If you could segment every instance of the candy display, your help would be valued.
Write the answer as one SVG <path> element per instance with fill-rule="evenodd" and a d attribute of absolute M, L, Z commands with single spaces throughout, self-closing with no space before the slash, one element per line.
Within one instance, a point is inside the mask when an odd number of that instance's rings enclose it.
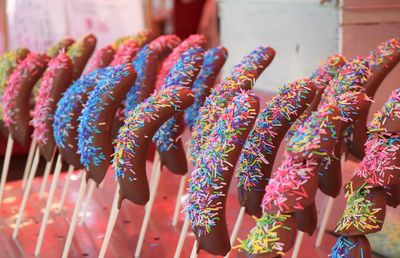
<path fill-rule="evenodd" d="M 311 235 L 316 228 L 316 212 L 314 200 L 319 183 L 318 170 L 323 165 L 322 160 L 327 159 L 331 156 L 338 141 L 341 136 L 342 128 L 353 121 L 359 110 L 368 99 L 360 91 L 363 85 L 369 78 L 369 70 L 367 62 L 360 58 L 356 58 L 345 65 L 322 94 L 321 101 L 317 110 L 313 112 L 293 131 L 287 141 L 285 158 L 278 170 L 274 172 L 265 189 L 265 194 L 262 204 L 264 213 L 273 214 L 281 214 L 294 216 L 298 229 Z M 252 255 L 264 254 L 273 257 L 289 250 L 292 246 L 287 243 L 294 243 L 295 234 L 293 233 L 286 239 L 281 239 L 286 243 L 281 251 L 271 249 L 267 250 L 260 248 L 259 243 L 268 243 L 268 235 L 260 235 L 250 234 L 247 240 L 242 241 L 240 247 Z M 255 243 L 252 247 L 247 243 Z"/>
<path fill-rule="evenodd" d="M 26 253 L 25 239 L 36 240 L 34 255 L 41 256 L 57 229 L 57 239 L 52 255 L 62 249 L 61 257 L 89 256 L 108 257 L 127 257 L 135 249 L 133 257 L 171 257 L 171 245 L 176 245 L 174 257 L 238 256 L 280 258 L 290 254 L 293 258 L 329 255 L 334 258 L 373 257 L 373 252 L 378 252 L 375 241 L 370 245 L 367 235 L 385 231 L 389 226 L 396 235 L 397 227 L 391 221 L 393 212 L 400 204 L 400 89 L 393 90 L 383 107 L 376 92 L 400 61 L 400 42 L 397 36 L 380 44 L 365 57 L 351 56 L 353 52 L 346 48 L 346 56 L 339 54 L 324 55 L 325 59 L 313 69 L 308 61 L 303 68 L 295 63 L 305 56 L 315 64 L 316 53 L 303 52 L 284 68 L 275 66 L 264 74 L 268 81 L 257 81 L 275 58 L 276 50 L 266 45 L 256 46 L 238 61 L 235 49 L 216 44 L 202 25 L 198 29 L 206 34 L 194 34 L 182 39 L 173 34 L 162 35 L 158 29 L 165 26 L 156 19 L 157 32 L 145 30 L 113 40 L 99 33 L 99 42 L 109 42 L 96 48 L 97 37 L 88 33 L 77 40 L 67 37 L 47 44 L 52 46 L 43 52 L 30 52 L 28 48 L 44 50 L 39 46 L 29 46 L 12 49 L 0 55 L 0 129 L 8 137 L 0 183 L 0 210 L 6 244 L 8 232 L 12 231 L 11 241 L 21 241 L 20 249 Z M 7 182 L 8 170 L 19 175 L 19 168 L 12 163 L 17 148 L 13 150 L 14 140 L 25 148 L 31 142 L 23 182 Z M 42 161 L 41 155 L 47 163 L 43 176 L 35 177 Z M 381 107 L 368 122 L 368 113 L 375 107 L 375 100 Z M 294 76 L 305 71 L 314 71 L 306 77 Z M 67 222 L 68 231 L 60 232 L 62 222 Z M 222 69 L 226 62 L 233 65 L 227 70 Z M 94 23 L 96 29 L 107 29 L 100 24 Z M 60 188 L 61 201 L 55 203 Z M 54 215 L 54 207 L 58 207 L 60 214 Z M 111 205 L 110 191 L 115 193 Z M 230 46 L 224 35 L 222 42 Z M 86 248 L 92 242 L 95 249 Z M 300 54 L 300 43 L 295 49 Z M 228 52 L 233 60 L 228 62 Z M 50 189 L 45 185 L 51 180 Z M 337 198 L 342 191 L 344 198 Z M 80 185 L 73 184 L 78 178 Z M 5 252 L 13 253 L 12 247 Z"/>

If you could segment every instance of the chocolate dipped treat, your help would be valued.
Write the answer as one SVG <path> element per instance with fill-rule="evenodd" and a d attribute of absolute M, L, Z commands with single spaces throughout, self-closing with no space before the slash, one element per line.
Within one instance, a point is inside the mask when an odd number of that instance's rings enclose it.
<path fill-rule="evenodd" d="M 29 50 L 24 48 L 19 48 L 10 50 L 3 53 L 0 57 L 0 98 L 2 98 L 10 76 L 15 69 L 22 60 L 29 54 Z M 0 125 L 1 131 L 5 137 L 8 135 L 8 131 L 3 122 L 3 105 L 0 105 Z"/>
<path fill-rule="evenodd" d="M 80 156 L 77 152 L 78 138 L 78 118 L 88 97 L 88 93 L 93 90 L 98 81 L 105 77 L 107 77 L 112 70 L 113 72 L 113 67 L 107 67 L 105 68 L 100 68 L 88 74 L 83 76 L 77 80 L 67 89 L 58 103 L 56 111 L 54 115 L 53 130 L 55 142 L 62 157 L 68 164 L 72 165 L 76 168 L 82 168 L 82 164 L 80 162 Z"/>
<path fill-rule="evenodd" d="M 86 103 L 79 118 L 78 135 L 78 152 L 80 155 L 80 160 L 87 173 L 87 178 L 93 179 L 98 185 L 103 180 L 109 166 L 113 149 L 112 124 L 115 118 L 116 111 L 129 89 L 136 79 L 136 74 L 131 64 L 123 64 L 111 67 L 101 79 L 97 81 L 93 91 L 90 92 Z"/>
<path fill-rule="evenodd" d="M 157 150 L 160 156 L 161 164 L 168 168 L 172 172 L 179 175 L 183 175 L 187 173 L 187 163 L 186 156 L 181 137 L 183 130 L 183 113 L 179 113 L 167 121 L 161 126 L 153 137 L 153 141 L 156 145 Z M 170 72 L 165 79 L 165 84 L 161 87 L 164 89 L 176 85 L 181 85 L 190 88 L 199 73 L 203 59 L 203 48 L 197 47 L 188 50 L 184 52 L 171 69 Z"/>
<path fill-rule="evenodd" d="M 246 141 L 241 154 L 238 167 L 236 171 L 238 180 L 238 189 L 239 199 L 241 206 L 246 208 L 245 212 L 250 215 L 261 217 L 262 213 L 261 204 L 264 194 L 264 190 L 271 173 L 277 151 L 282 140 L 290 126 L 307 107 L 309 103 L 313 100 L 315 93 L 315 87 L 313 83 L 307 79 L 301 79 L 280 88 L 279 92 L 271 101 L 267 102 L 266 108 L 258 115 L 255 125 Z"/>
<path fill-rule="evenodd" d="M 200 153 L 190 179 L 188 204 L 186 210 L 198 243 L 198 250 L 203 249 L 209 253 L 215 255 L 226 255 L 231 249 L 225 214 L 227 194 L 237 161 L 244 143 L 256 119 L 259 109 L 259 99 L 253 94 L 249 92 L 242 92 L 237 94 L 223 111 L 214 128 L 209 135 L 207 144 Z"/>
<path fill-rule="evenodd" d="M 54 58 L 58 56 L 59 52 L 64 49 L 66 51 L 75 41 L 74 39 L 67 37 L 62 39 L 61 40 L 53 45 L 47 50 L 47 54 L 50 58 Z"/>
<path fill-rule="evenodd" d="M 48 67 L 43 75 L 39 86 L 38 93 L 36 97 L 32 120 L 30 122 L 34 129 L 32 137 L 37 140 L 41 153 L 46 160 L 50 161 L 53 155 L 55 148 L 55 144 L 52 125 L 53 123 L 53 117 L 56 109 L 56 105 L 65 90 L 69 87 L 72 82 L 72 62 L 63 50 L 57 56 L 48 63 Z"/>
<path fill-rule="evenodd" d="M 151 96 L 129 113 L 129 117 L 125 118 L 124 125 L 120 129 L 116 142 L 113 161 L 113 166 L 120 185 L 120 191 L 119 208 L 124 198 L 127 199 L 139 205 L 145 205 L 149 199 L 149 187 L 146 172 L 146 158 L 148 147 L 154 134 L 162 124 L 177 113 L 188 107 L 193 103 L 194 99 L 193 93 L 188 88 L 179 86 L 171 86 L 171 87 L 157 91 Z"/>
<path fill-rule="evenodd" d="M 30 53 L 18 66 L 11 75 L 2 97 L 2 103 L 4 115 L 3 119 L 4 123 L 12 137 L 18 141 L 21 145 L 25 145 L 28 138 L 30 115 L 30 111 L 29 100 L 31 96 L 33 87 L 45 70 L 49 59 L 48 55 L 36 53 Z"/>
<path fill-rule="evenodd" d="M 366 58 L 370 66 L 372 75 L 365 87 L 365 92 L 369 98 L 373 99 L 375 94 L 382 82 L 386 77 L 400 61 L 400 38 L 394 38 L 382 43 L 373 51 Z M 367 132 L 366 127 L 370 104 L 369 104 L 366 109 L 362 110 L 358 119 L 350 131 L 346 141 L 351 153 L 361 160 L 365 156 L 364 145 L 367 139 Z"/>

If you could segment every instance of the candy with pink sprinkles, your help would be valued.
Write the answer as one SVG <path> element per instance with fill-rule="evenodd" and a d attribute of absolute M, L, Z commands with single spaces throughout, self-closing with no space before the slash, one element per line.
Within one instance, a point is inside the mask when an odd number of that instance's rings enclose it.
<path fill-rule="evenodd" d="M 45 145 L 47 141 L 47 133 L 53 130 L 48 126 L 47 121 L 53 121 L 53 116 L 54 114 L 50 112 L 50 107 L 54 101 L 51 96 L 52 87 L 54 86 L 54 79 L 58 74 L 59 72 L 68 68 L 67 65 L 71 62 L 69 58 L 63 50 L 57 56 L 48 63 L 48 67 L 41 80 L 39 88 L 38 93 L 35 100 L 35 106 L 32 114 L 33 117 L 30 123 L 34 129 L 32 136 L 37 140 L 39 144 Z"/>

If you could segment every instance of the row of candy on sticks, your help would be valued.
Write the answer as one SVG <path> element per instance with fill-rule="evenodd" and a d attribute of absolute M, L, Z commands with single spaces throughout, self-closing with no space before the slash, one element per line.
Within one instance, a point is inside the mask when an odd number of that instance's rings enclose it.
<path fill-rule="evenodd" d="M 392 39 L 382 44 L 367 59 L 357 58 L 347 62 L 343 56 L 337 55 L 332 57 L 314 74 L 313 79 L 318 87 L 317 96 L 306 110 L 292 126 L 288 134 L 286 142 L 286 151 L 283 162 L 268 181 L 262 201 L 262 215 L 246 240 L 242 241 L 239 247 L 255 256 L 279 257 L 292 248 L 296 235 L 296 229 L 311 235 L 315 230 L 317 225 L 317 214 L 315 204 L 315 195 L 318 188 L 325 194 L 335 199 L 340 192 L 341 184 L 341 158 L 343 151 L 343 142 L 351 140 L 350 134 L 356 135 L 363 132 L 355 130 L 354 122 L 363 114 L 367 114 L 369 103 L 372 97 L 369 93 L 375 92 L 384 78 L 400 60 L 400 43 L 398 39 Z M 242 173 L 242 185 L 248 184 L 252 187 L 260 182 L 258 178 L 263 175 L 254 167 L 248 164 L 262 160 L 254 145 L 247 149 L 245 144 L 243 153 L 248 156 L 239 162 L 245 161 L 243 166 L 239 165 L 239 173 Z M 399 127 L 398 121 L 386 119 L 385 124 L 386 128 L 392 128 Z M 358 218 L 363 216 L 359 206 L 350 213 Z M 246 205 L 246 212 L 259 217 L 261 209 L 252 212 Z M 398 195 L 392 195 L 392 203 L 398 203 L 400 199 Z M 378 161 L 370 170 L 375 171 L 377 166 L 383 166 L 382 161 Z M 267 173 L 266 177 L 270 178 L 270 169 Z M 350 231 L 342 231 L 345 236 Z M 363 224 L 363 217 L 358 222 Z M 340 257 L 353 257 L 351 256 L 336 256 Z M 399 183 L 394 180 L 394 184 Z"/>
<path fill-rule="evenodd" d="M 186 211 L 197 239 L 197 248 L 216 255 L 224 255 L 228 253 L 232 244 L 229 238 L 225 217 L 226 196 L 236 163 L 237 164 L 238 189 L 241 205 L 246 213 L 260 218 L 246 240 L 242 241 L 239 247 L 255 257 L 278 257 L 292 248 L 297 230 L 311 234 L 315 231 L 317 224 L 317 214 L 315 204 L 315 195 L 318 188 L 329 197 L 337 197 L 341 188 L 341 157 L 345 140 L 351 146 L 352 134 L 356 135 L 364 132 L 355 130 L 355 121 L 360 120 L 362 115 L 368 113 L 371 98 L 385 77 L 396 65 L 400 59 L 400 43 L 398 39 L 392 39 L 383 43 L 365 59 L 360 57 L 349 60 L 340 55 L 331 56 L 327 62 L 320 66 L 310 79 L 301 79 L 283 87 L 277 96 L 267 103 L 266 109 L 258 114 L 258 106 L 256 98 L 251 94 L 239 91 L 248 89 L 248 82 L 252 82 L 257 76 L 250 73 L 240 82 L 229 83 L 235 72 L 219 85 L 206 100 L 193 130 L 191 143 L 194 168 L 190 180 L 188 205 Z M 277 170 L 270 176 L 278 146 L 289 129 L 284 160 Z M 387 126 L 400 126 L 394 121 L 386 120 Z M 399 201 L 399 196 L 393 196 L 395 203 Z M 252 64 L 257 67 L 258 63 L 253 60 Z"/>
<path fill-rule="evenodd" d="M 112 150 L 112 140 L 116 130 L 111 130 L 121 122 L 115 118 L 118 109 L 127 114 L 152 93 L 157 84 L 165 87 L 191 84 L 198 74 L 203 61 L 203 47 L 205 43 L 205 37 L 201 35 L 194 35 L 181 43 L 179 38 L 174 35 L 160 36 L 152 41 L 149 33 L 145 32 L 118 42 L 116 52 L 113 46 L 106 46 L 97 51 L 88 66 L 86 74 L 82 76 L 72 76 L 78 65 L 80 74 L 94 49 L 96 40 L 93 35 L 86 36 L 70 46 L 64 45 L 59 53 L 51 60 L 44 54 L 32 53 L 16 58 L 20 52 L 29 52 L 25 50 L 11 51 L 3 55 L 3 64 L 9 66 L 7 71 L 1 78 L 5 81 L 2 100 L 5 124 L 11 136 L 22 143 L 26 141 L 30 117 L 28 104 L 32 89 L 43 72 L 36 98 L 31 124 L 34 128 L 33 138 L 38 142 L 41 152 L 48 161 L 54 157 L 56 144 L 63 160 L 77 168 L 85 167 L 88 172 L 96 171 L 87 175 L 99 182 L 103 179 L 109 163 Z M 209 90 L 206 86 L 213 83 L 226 58 L 226 50 L 220 47 L 209 50 L 205 56 L 205 65 L 197 80 L 196 98 L 200 98 Z M 192 105 L 186 113 L 186 121 L 191 121 L 198 106 Z M 182 166 L 171 170 L 183 173 L 187 166 L 184 161 Z M 188 66 L 192 67 L 186 75 L 181 72 Z M 163 133 L 157 139 L 162 144 Z M 175 164 L 166 158 L 166 164 Z M 125 98 L 124 109 L 120 106 Z M 67 53 L 63 50 L 69 47 Z"/>
<path fill-rule="evenodd" d="M 240 78 L 242 75 L 243 77 L 243 71 L 242 73 L 238 73 L 235 78 L 235 74 L 233 72 L 233 76 L 230 78 L 238 79 L 239 77 L 239 80 L 244 78 Z M 252 80 L 251 76 L 251 71 L 252 70 L 248 69 L 249 70 L 243 69 L 250 74 L 250 79 L 249 77 L 244 80 L 245 81 L 249 82 Z M 83 135 L 87 135 L 83 138 L 89 139 L 90 142 L 90 137 L 85 137 L 89 135 L 90 135 L 90 130 L 92 129 L 87 129 L 89 130 L 85 132 L 89 134 L 81 134 Z M 98 165 L 98 161 L 93 161 L 93 163 L 96 168 Z M 217 93 L 213 95 L 215 95 L 223 93 L 224 92 L 218 92 L 218 90 L 215 90 L 215 93 Z M 228 84 L 230 83 L 226 83 L 226 85 L 222 87 L 229 87 Z M 128 178 L 123 176 L 126 174 L 124 173 L 122 174 L 121 174 L 123 178 Z M 95 157 L 103 157 L 100 155 L 95 155 Z M 111 84 L 109 83 L 105 83 L 104 81 L 105 85 Z M 232 86 L 235 83 L 230 82 Z M 128 149 L 128 150 L 133 148 L 131 147 L 130 147 L 126 149 Z M 94 120 L 98 119 L 98 117 L 95 117 Z M 113 95 L 111 99 L 115 98 L 114 97 Z M 269 62 L 273 60 L 271 58 Z M 125 69 L 121 69 L 122 72 Z M 255 77 L 253 73 L 253 78 Z M 220 109 L 223 105 L 219 107 Z M 97 131 L 97 129 L 93 130 L 96 131 Z M 84 131 L 83 129 L 80 131 Z M 205 144 L 201 144 L 199 145 L 203 145 Z M 132 172 L 132 168 L 130 168 L 131 170 Z M 84 118 L 80 119 L 83 120 Z M 272 55 L 268 56 L 271 57 L 271 56 Z M 109 78 L 109 76 L 106 77 Z M 243 83 L 246 84 L 246 82 Z M 95 95 L 95 93 L 92 94 Z M 89 106 L 89 105 L 90 104 L 86 105 Z M 163 136 L 163 134 L 160 135 Z M 169 146 L 171 145 L 166 145 Z M 202 148 L 205 146 L 201 147 Z M 96 151 L 95 149 L 94 152 Z M 128 179 L 131 180 L 133 179 Z M 252 65 L 254 65 L 253 63 Z M 259 68 L 258 66 L 257 68 Z M 195 75 L 194 77 L 196 77 Z M 180 79 L 179 81 L 181 81 Z M 97 100 L 99 100 L 98 98 Z M 111 113 L 113 113 L 112 111 Z M 169 127 L 171 128 L 171 126 Z M 171 130 L 173 131 L 175 130 Z M 172 128 L 173 129 L 175 128 Z M 125 164 L 124 165 L 125 167 Z"/>

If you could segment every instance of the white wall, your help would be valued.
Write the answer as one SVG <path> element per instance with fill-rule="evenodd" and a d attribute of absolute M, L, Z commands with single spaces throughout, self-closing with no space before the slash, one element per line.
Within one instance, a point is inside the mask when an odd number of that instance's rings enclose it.
<path fill-rule="evenodd" d="M 278 86 L 302 76 L 308 76 L 319 63 L 329 55 L 338 51 L 338 44 L 339 10 L 335 5 L 329 3 L 320 6 L 319 0 L 258 0 L 219 0 L 221 27 L 221 43 L 229 49 L 229 57 L 224 69 L 224 75 L 228 72 L 230 68 L 240 60 L 243 55 L 260 45 L 268 45 L 276 49 L 277 54 L 274 61 L 257 82 L 256 89 L 275 92 Z"/>

